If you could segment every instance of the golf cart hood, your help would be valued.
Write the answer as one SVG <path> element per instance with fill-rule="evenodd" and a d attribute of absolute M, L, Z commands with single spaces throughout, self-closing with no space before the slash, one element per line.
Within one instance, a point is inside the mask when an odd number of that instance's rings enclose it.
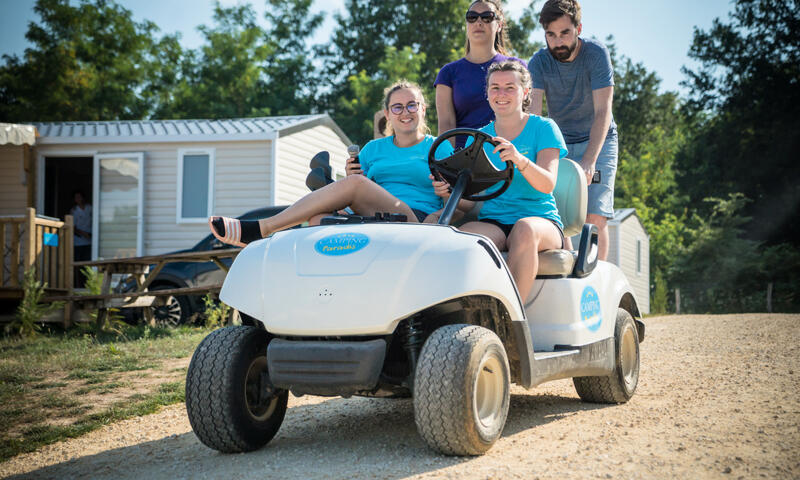
<path fill-rule="evenodd" d="M 220 297 L 225 303 L 261 321 L 267 330 L 275 334 L 304 336 L 379 335 L 392 333 L 399 321 L 430 306 L 464 295 L 489 295 L 498 298 L 506 307 L 512 320 L 524 319 L 517 293 L 502 258 L 490 241 L 480 236 L 460 232 L 448 226 L 398 223 L 374 223 L 368 224 L 319 226 L 279 232 L 269 238 L 249 244 L 237 257 L 226 278 Z"/>

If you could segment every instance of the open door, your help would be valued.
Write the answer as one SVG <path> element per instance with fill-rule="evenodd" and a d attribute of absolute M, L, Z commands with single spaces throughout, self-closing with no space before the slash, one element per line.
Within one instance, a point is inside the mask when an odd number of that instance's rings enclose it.
<path fill-rule="evenodd" d="M 106 259 L 137 256 L 141 256 L 143 251 L 143 177 L 144 173 L 143 152 L 100 154 L 94 155 L 93 196 L 94 213 L 93 224 L 94 240 L 92 244 L 92 259 Z"/>

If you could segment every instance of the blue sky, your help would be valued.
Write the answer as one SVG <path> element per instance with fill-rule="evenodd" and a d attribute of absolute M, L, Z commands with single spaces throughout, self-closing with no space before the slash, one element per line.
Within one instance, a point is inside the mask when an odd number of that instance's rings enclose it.
<path fill-rule="evenodd" d="M 655 71 L 662 80 L 662 90 L 682 90 L 678 83 L 684 78 L 680 71 L 683 65 L 693 66 L 686 54 L 691 44 L 693 26 L 708 30 L 714 18 L 727 19 L 728 13 L 733 8 L 730 0 L 583 0 L 583 36 L 594 36 L 602 40 L 610 34 L 614 35 L 619 52 L 635 61 L 644 63 L 648 70 Z M 147 19 L 156 23 L 163 33 L 181 32 L 184 47 L 195 48 L 202 44 L 202 38 L 196 28 L 199 24 L 211 24 L 214 0 L 117 0 L 131 11 L 137 20 Z M 39 20 L 33 11 L 34 0 L 0 0 L 4 15 L 0 17 L 0 54 L 22 54 L 28 45 L 24 36 L 29 22 Z M 334 26 L 331 12 L 343 10 L 344 0 L 315 0 L 314 9 L 327 12 L 325 23 L 315 36 L 313 43 L 326 43 Z M 512 16 L 517 16 L 530 0 L 511 0 L 506 2 L 508 10 Z M 252 0 L 253 4 L 261 17 L 264 7 L 263 2 Z M 223 5 L 241 4 L 241 0 L 222 0 Z M 543 34 L 540 28 L 533 34 L 543 40 Z"/>

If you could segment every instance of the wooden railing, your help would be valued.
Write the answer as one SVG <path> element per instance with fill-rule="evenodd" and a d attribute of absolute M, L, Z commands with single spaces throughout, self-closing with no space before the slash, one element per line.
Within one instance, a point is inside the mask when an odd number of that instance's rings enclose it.
<path fill-rule="evenodd" d="M 25 215 L 0 217 L 0 246 L 2 250 L 2 269 L 0 269 L 0 286 L 4 289 L 22 289 L 24 271 L 35 267 L 37 280 L 47 284 L 47 291 L 55 291 L 71 292 L 73 284 L 73 216 L 67 215 L 64 221 L 48 218 L 38 217 L 34 208 L 28 208 Z"/>

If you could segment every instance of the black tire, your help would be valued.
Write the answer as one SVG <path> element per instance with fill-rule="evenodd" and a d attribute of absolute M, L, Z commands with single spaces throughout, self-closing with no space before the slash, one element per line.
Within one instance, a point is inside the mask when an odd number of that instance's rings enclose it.
<path fill-rule="evenodd" d="M 634 320 L 628 311 L 618 308 L 615 329 L 615 365 L 614 372 L 607 376 L 581 377 L 574 377 L 573 382 L 578 394 L 583 401 L 595 403 L 625 403 L 633 396 L 638 383 L 640 363 L 639 342 L 638 332 Z"/>
<path fill-rule="evenodd" d="M 192 313 L 190 303 L 188 298 L 184 296 L 170 296 L 164 298 L 164 304 L 151 307 L 152 314 L 156 325 L 162 327 L 174 327 L 188 323 L 190 317 Z M 152 288 L 152 290 L 161 290 L 178 288 L 174 286 L 161 284 Z"/>
<path fill-rule="evenodd" d="M 264 393 L 261 384 L 267 369 L 266 354 L 268 334 L 261 329 L 247 326 L 235 326 L 216 330 L 206 337 L 195 351 L 188 369 L 186 384 L 186 407 L 191 426 L 202 443 L 220 452 L 233 453 L 257 450 L 267 444 L 279 430 L 287 409 L 288 391 L 282 390 Z"/>
<path fill-rule="evenodd" d="M 502 343 L 495 333 L 485 328 L 471 325 L 448 325 L 435 330 L 426 341 L 421 351 L 415 375 L 413 399 L 416 425 L 420 434 L 429 446 L 445 454 L 454 455 L 479 455 L 485 453 L 501 435 L 507 418 L 510 396 L 510 376 L 507 356 Z"/>

